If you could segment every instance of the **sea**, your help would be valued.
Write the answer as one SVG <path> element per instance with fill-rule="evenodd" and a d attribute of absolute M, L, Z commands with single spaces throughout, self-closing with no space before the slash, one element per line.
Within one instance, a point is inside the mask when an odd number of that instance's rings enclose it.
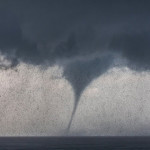
<path fill-rule="evenodd" d="M 150 137 L 0 137 L 0 150 L 150 150 Z"/>

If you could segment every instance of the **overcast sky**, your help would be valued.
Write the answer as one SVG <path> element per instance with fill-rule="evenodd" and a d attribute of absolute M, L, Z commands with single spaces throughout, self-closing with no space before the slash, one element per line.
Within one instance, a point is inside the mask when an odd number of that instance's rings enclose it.
<path fill-rule="evenodd" d="M 150 11 L 149 7 L 150 3 L 148 0 L 143 1 L 137 0 L 130 1 L 128 0 L 116 0 L 112 1 L 108 0 L 103 1 L 95 0 L 44 0 L 46 1 L 38 0 L 1 0 L 0 3 L 0 96 L 1 103 L 0 108 L 0 135 L 78 135 L 149 135 L 149 124 L 150 120 L 149 113 L 150 101 L 149 103 L 150 77 L 150 46 L 149 42 L 150 38 L 150 19 L 149 21 Z"/>

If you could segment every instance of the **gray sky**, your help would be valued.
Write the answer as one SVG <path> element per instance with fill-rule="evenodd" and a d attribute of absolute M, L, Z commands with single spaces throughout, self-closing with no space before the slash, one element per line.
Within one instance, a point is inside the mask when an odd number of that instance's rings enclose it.
<path fill-rule="evenodd" d="M 1 92 L 1 120 L 2 126 L 0 135 L 63 135 L 67 134 L 74 135 L 78 134 L 89 135 L 110 135 L 147 134 L 149 117 L 144 119 L 148 114 L 147 109 L 144 104 L 148 102 L 148 87 L 150 63 L 150 32 L 149 28 L 150 24 L 149 17 L 150 13 L 149 6 L 150 4 L 148 0 L 142 1 L 138 0 L 134 1 L 124 0 L 105 1 L 91 0 L 67 0 L 63 1 L 49 0 L 16 0 L 12 1 L 8 0 L 0 0 L 0 58 Z"/>

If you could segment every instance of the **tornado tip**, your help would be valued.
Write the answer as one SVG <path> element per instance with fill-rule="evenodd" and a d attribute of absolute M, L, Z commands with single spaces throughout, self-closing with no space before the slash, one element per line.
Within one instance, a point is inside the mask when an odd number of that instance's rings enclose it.
<path fill-rule="evenodd" d="M 75 113 L 77 109 L 78 104 L 78 100 L 75 100 L 74 106 L 73 109 L 69 123 L 67 129 L 66 129 L 68 133 L 69 133 L 71 126 Z"/>

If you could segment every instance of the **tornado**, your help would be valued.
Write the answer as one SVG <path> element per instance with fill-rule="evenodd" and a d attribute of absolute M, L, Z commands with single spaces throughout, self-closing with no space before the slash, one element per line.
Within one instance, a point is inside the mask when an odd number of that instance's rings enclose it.
<path fill-rule="evenodd" d="M 73 89 L 74 93 L 74 104 L 70 120 L 67 128 L 68 133 L 70 129 L 76 112 L 77 110 L 80 99 L 83 92 L 93 80 L 103 74 L 103 73 L 107 71 L 113 59 L 112 55 L 106 55 L 108 56 L 97 57 L 87 60 L 81 60 L 75 61 L 71 63 L 70 63 L 64 67 L 64 76 L 70 83 Z"/>

